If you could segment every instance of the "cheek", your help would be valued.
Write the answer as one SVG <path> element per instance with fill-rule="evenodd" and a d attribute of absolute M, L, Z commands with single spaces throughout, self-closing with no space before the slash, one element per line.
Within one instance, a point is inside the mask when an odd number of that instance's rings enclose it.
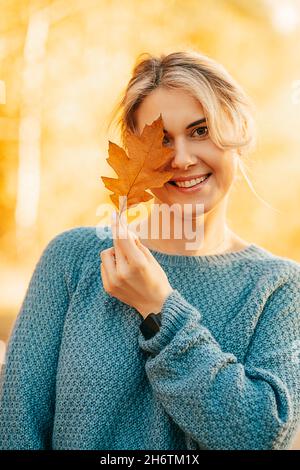
<path fill-rule="evenodd" d="M 219 155 L 214 160 L 214 164 L 211 165 L 215 173 L 217 178 L 222 180 L 227 186 L 234 180 L 236 174 L 237 168 L 237 161 L 233 154 L 229 152 L 219 152 Z"/>
<path fill-rule="evenodd" d="M 227 163 L 224 159 L 224 151 L 219 148 L 209 139 L 200 144 L 194 150 L 194 154 L 197 155 L 199 161 L 197 166 L 202 169 L 211 169 L 212 173 L 219 174 L 224 171 L 224 164 L 226 167 Z"/>
<path fill-rule="evenodd" d="M 161 188 L 153 188 L 146 191 L 148 191 L 152 194 L 159 199 L 162 197 L 165 199 L 169 193 L 168 192 L 167 188 L 163 187 L 159 187 Z"/>

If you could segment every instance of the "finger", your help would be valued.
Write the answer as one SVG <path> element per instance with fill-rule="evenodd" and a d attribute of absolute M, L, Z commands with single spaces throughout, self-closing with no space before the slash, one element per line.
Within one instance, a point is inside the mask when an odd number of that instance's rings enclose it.
<path fill-rule="evenodd" d="M 106 270 L 104 265 L 102 261 L 100 264 L 100 269 L 101 273 L 102 281 L 103 286 L 106 291 L 109 290 L 110 283 L 108 278 Z"/>
<path fill-rule="evenodd" d="M 124 262 L 128 260 L 130 247 L 128 240 L 129 236 L 128 232 L 128 228 L 124 220 L 124 215 L 119 216 L 118 214 L 113 218 L 114 238 L 114 244 L 116 251 L 116 255 L 117 261 Z"/>
<path fill-rule="evenodd" d="M 136 244 L 138 247 L 149 261 L 155 259 L 154 257 L 148 248 L 142 243 L 138 237 L 137 236 L 136 243 Z"/>
<path fill-rule="evenodd" d="M 117 266 L 120 258 L 120 270 L 127 267 L 124 264 L 124 257 L 127 264 L 134 265 L 141 265 L 145 264 L 146 258 L 143 252 L 139 248 L 136 243 L 137 236 L 133 231 L 129 229 L 128 225 L 126 224 L 125 217 L 121 215 L 121 217 L 117 219 L 116 223 L 117 227 L 117 230 L 121 237 L 116 236 L 116 242 L 115 244 L 116 250 Z"/>
<path fill-rule="evenodd" d="M 121 213 L 119 217 L 119 219 L 123 226 L 126 226 L 127 224 L 126 215 L 126 211 L 125 211 L 121 212 Z"/>
<path fill-rule="evenodd" d="M 126 238 L 127 232 L 127 225 L 126 221 L 125 214 L 124 212 L 120 214 L 115 210 L 114 210 L 111 217 L 112 227 L 114 229 L 113 234 L 115 239 L 118 240 L 124 238 Z"/>
<path fill-rule="evenodd" d="M 119 222 L 119 217 L 115 210 L 112 216 L 112 229 L 114 249 L 115 250 L 116 266 L 117 270 L 121 270 L 124 268 L 126 268 L 127 262 L 126 252 L 124 250 L 124 246 L 123 249 L 120 240 L 126 235 L 122 226 Z"/>
<path fill-rule="evenodd" d="M 111 228 L 113 237 L 113 241 L 115 239 L 117 235 L 116 230 L 116 224 L 117 212 L 114 210 L 111 215 Z"/>
<path fill-rule="evenodd" d="M 102 264 L 105 271 L 105 276 L 109 284 L 111 284 L 116 274 L 116 263 L 114 257 L 114 247 L 101 251 L 100 255 L 101 257 L 101 266 Z"/>
<path fill-rule="evenodd" d="M 130 256 L 127 262 L 131 265 L 137 264 L 141 266 L 144 265 L 148 258 L 145 256 L 145 252 L 141 248 L 141 243 L 137 236 L 132 231 L 128 229 L 128 239 L 130 251 Z"/>

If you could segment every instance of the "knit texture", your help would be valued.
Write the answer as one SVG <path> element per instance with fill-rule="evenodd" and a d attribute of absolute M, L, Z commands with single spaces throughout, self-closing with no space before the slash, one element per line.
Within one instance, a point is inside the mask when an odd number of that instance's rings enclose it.
<path fill-rule="evenodd" d="M 59 234 L 48 243 L 36 265 L 10 336 L 0 382 L 0 449 L 86 449 L 99 450 L 254 449 L 288 449 L 294 437 L 300 418 L 300 263 L 278 256 L 255 244 L 234 253 L 199 256 L 174 255 L 150 250 L 165 271 L 173 290 L 165 300 L 162 310 L 162 323 L 160 331 L 147 341 L 138 327 L 143 319 L 137 310 L 109 295 L 103 288 L 100 267 L 100 251 L 113 245 L 110 226 L 72 228 Z"/>

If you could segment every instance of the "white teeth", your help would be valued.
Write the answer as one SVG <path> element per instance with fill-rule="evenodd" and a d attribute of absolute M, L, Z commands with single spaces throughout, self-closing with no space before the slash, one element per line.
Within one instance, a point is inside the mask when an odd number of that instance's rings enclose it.
<path fill-rule="evenodd" d="M 179 187 L 191 187 L 197 184 L 198 184 L 203 181 L 209 176 L 207 175 L 204 176 L 200 178 L 194 179 L 188 181 L 176 182 L 174 183 Z"/>

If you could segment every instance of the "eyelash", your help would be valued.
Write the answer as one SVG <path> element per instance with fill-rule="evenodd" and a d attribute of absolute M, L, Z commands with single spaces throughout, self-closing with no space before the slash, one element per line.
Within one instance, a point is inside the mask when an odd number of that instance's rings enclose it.
<path fill-rule="evenodd" d="M 190 135 L 193 136 L 194 133 L 200 129 L 205 129 L 206 131 L 206 133 L 202 135 L 199 135 L 198 133 L 198 137 L 207 137 L 208 133 L 208 127 L 206 126 L 201 126 L 196 128 L 195 128 Z"/>

